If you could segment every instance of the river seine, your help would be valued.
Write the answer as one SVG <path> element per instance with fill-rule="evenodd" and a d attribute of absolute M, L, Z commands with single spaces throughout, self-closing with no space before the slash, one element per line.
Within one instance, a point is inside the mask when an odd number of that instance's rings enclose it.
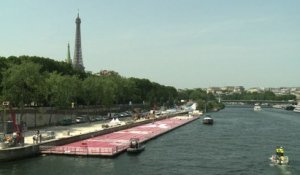
<path fill-rule="evenodd" d="M 215 121 L 214 125 L 210 126 L 202 124 L 202 120 L 200 119 L 193 122 L 146 143 L 146 150 L 138 155 L 131 155 L 124 153 L 114 158 L 84 157 L 58 156 L 41 156 L 12 162 L 0 163 L 0 174 L 7 175 L 118 175 L 227 175 L 300 175 L 300 113 L 293 112 L 274 109 L 264 109 L 258 112 L 254 112 L 252 108 L 228 108 L 221 111 L 211 114 Z M 281 145 L 285 147 L 285 153 L 289 157 L 291 163 L 287 166 L 275 166 L 271 164 L 269 159 L 274 152 L 277 145 Z"/>

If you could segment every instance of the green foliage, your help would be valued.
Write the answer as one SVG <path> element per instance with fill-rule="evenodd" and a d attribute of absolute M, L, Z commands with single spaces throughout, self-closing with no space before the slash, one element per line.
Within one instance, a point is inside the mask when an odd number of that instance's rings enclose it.
<path fill-rule="evenodd" d="M 58 74 L 60 73 L 53 72 L 55 73 L 50 73 L 47 79 L 46 78 L 46 82 L 48 89 L 48 100 L 51 106 L 66 107 L 71 106 L 72 102 L 77 102 L 77 100 L 80 96 L 82 88 L 82 81 L 76 76 L 65 75 L 65 76 Z"/>
<path fill-rule="evenodd" d="M 3 87 L 2 92 L 2 98 L 7 101 L 10 101 L 11 103 L 23 108 L 25 104 L 29 104 L 33 102 L 37 103 L 44 99 L 44 76 L 40 72 L 41 66 L 38 64 L 30 62 L 23 62 L 19 66 L 18 64 L 12 65 L 2 73 L 3 79 L 1 85 Z"/>
<path fill-rule="evenodd" d="M 117 91 L 117 84 L 111 78 L 107 77 L 102 77 L 101 80 L 103 87 L 103 93 L 102 100 L 102 104 L 108 107 L 111 107 L 114 103 L 116 101 L 117 95 L 116 97 Z"/>
<path fill-rule="evenodd" d="M 146 103 L 153 107 L 163 105 L 169 107 L 173 107 L 180 100 L 192 100 L 198 102 L 198 110 L 216 110 L 224 108 L 223 103 L 218 103 L 216 97 L 211 93 L 207 94 L 205 90 L 199 88 L 193 89 L 181 89 L 177 91 L 174 87 L 161 85 L 147 79 L 131 78 L 127 78 L 120 76 L 117 72 L 109 71 L 99 76 L 74 69 L 68 63 L 57 61 L 47 58 L 32 56 L 22 56 L 18 57 L 13 56 L 6 58 L 0 56 L 0 78 L 1 82 L 0 89 L 0 99 L 9 101 L 14 105 L 23 108 L 25 104 L 29 104 L 34 102 L 40 105 L 62 107 L 70 107 L 73 102 L 79 105 L 103 105 L 110 107 L 115 104 L 142 103 Z M 225 100 L 295 100 L 297 96 L 291 95 L 285 95 L 277 96 L 270 91 L 259 93 L 254 93 L 244 92 L 240 94 L 235 93 L 221 97 Z"/>
<path fill-rule="evenodd" d="M 4 100 L 10 100 L 13 104 L 18 106 L 28 104 L 32 102 L 36 102 L 40 105 L 56 107 L 70 107 L 73 101 L 77 105 L 104 105 L 109 107 L 115 104 L 144 103 L 154 106 L 164 105 L 168 107 L 177 104 L 179 93 L 174 87 L 161 85 L 147 79 L 131 78 L 125 78 L 121 76 L 116 72 L 112 71 L 106 71 L 99 76 L 73 69 L 71 65 L 67 63 L 52 60 L 47 58 L 32 56 L 22 56 L 18 57 L 13 56 L 6 58 L 0 56 L 0 78 L 2 82 L 0 87 L 1 93 L 0 98 Z M 198 95 L 194 94 L 195 98 Z"/>
<path fill-rule="evenodd" d="M 103 91 L 103 84 L 100 78 L 96 76 L 90 76 L 83 80 L 82 87 L 82 97 L 84 101 L 87 105 L 94 104 L 100 104 L 100 97 L 103 97 L 104 92 Z"/>
<path fill-rule="evenodd" d="M 2 82 L 3 76 L 3 72 L 8 68 L 7 59 L 3 57 L 0 57 L 0 73 L 1 71 L 0 78 L 0 82 Z M 0 85 L 0 91 L 2 91 L 2 85 Z"/>
<path fill-rule="evenodd" d="M 205 112 L 206 108 L 207 105 L 205 100 L 201 99 L 197 99 L 199 100 L 196 100 L 197 105 L 198 103 L 197 108 L 198 110 L 203 111 Z"/>
<path fill-rule="evenodd" d="M 252 92 L 244 92 L 240 94 L 235 93 L 227 95 L 222 96 L 222 99 L 225 100 L 273 100 L 277 101 L 276 100 L 280 101 L 285 100 L 285 101 L 290 100 L 295 100 L 296 98 L 296 96 L 294 95 L 282 95 L 276 96 L 273 92 L 269 91 L 264 91 L 266 92 L 259 92 L 261 93 L 256 92 L 250 93 Z"/>
<path fill-rule="evenodd" d="M 174 106 L 174 102 L 177 100 L 178 96 L 177 90 L 173 87 L 168 86 L 164 86 L 154 82 L 152 82 L 147 79 L 130 78 L 129 80 L 131 81 L 135 84 L 136 94 L 135 98 L 132 100 L 135 102 L 146 102 L 150 104 L 150 106 L 157 106 L 164 105 L 169 107 Z"/>
<path fill-rule="evenodd" d="M 72 65 L 65 62 L 52 60 L 52 59 L 40 57 L 32 56 L 21 56 L 19 57 L 11 56 L 7 58 L 7 64 L 20 64 L 25 61 L 28 61 L 39 64 L 41 67 L 40 72 L 46 72 L 50 73 L 54 72 L 58 72 L 63 75 L 76 75 L 81 78 L 86 78 L 87 74 L 86 73 L 72 68 Z"/>

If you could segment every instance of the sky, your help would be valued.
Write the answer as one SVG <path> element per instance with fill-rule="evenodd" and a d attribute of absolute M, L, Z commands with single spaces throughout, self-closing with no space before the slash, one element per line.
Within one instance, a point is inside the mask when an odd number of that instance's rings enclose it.
<path fill-rule="evenodd" d="M 163 85 L 172 86 L 180 89 L 230 86 L 259 87 L 300 87 L 300 25 L 299 0 L 182 0 L 50 0 L 2 0 L 0 7 L 0 19 L 1 23 L 0 40 L 0 56 L 4 57 L 25 55 L 45 57 L 60 61 L 66 60 L 67 54 L 67 43 L 70 42 L 71 55 L 73 59 L 75 40 L 75 21 L 78 11 L 81 19 L 81 33 L 83 62 L 86 70 L 95 73 L 101 70 L 113 70 L 125 77 L 145 78 Z"/>

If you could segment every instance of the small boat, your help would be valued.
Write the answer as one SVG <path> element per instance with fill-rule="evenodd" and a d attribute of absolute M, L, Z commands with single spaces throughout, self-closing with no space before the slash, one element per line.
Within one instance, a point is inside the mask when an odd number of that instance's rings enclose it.
<path fill-rule="evenodd" d="M 300 105 L 298 101 L 298 104 L 294 106 L 294 110 L 292 111 L 296 112 L 300 112 Z"/>
<path fill-rule="evenodd" d="M 131 138 L 130 140 L 130 144 L 128 149 L 127 147 L 127 152 L 130 153 L 138 153 L 142 152 L 145 148 L 145 145 L 141 145 L 138 138 Z"/>
<path fill-rule="evenodd" d="M 253 110 L 256 111 L 261 111 L 262 109 L 260 105 L 256 104 L 255 105 Z"/>
<path fill-rule="evenodd" d="M 289 105 L 284 108 L 286 110 L 293 111 L 295 108 L 295 106 Z"/>
<path fill-rule="evenodd" d="M 271 159 L 270 157 L 272 163 L 276 165 L 288 165 L 289 161 L 288 156 L 284 156 L 278 157 L 276 155 L 272 155 Z"/>
<path fill-rule="evenodd" d="M 213 123 L 213 119 L 208 115 L 204 117 L 203 120 L 203 124 L 207 124 L 212 125 Z"/>

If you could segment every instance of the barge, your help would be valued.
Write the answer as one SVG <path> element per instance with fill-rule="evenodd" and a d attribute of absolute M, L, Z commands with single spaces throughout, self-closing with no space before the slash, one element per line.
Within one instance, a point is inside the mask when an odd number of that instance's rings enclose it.
<path fill-rule="evenodd" d="M 150 123 L 110 133 L 104 135 L 98 136 L 83 140 L 77 141 L 72 143 L 59 146 L 54 146 L 44 147 L 41 151 L 42 153 L 47 154 L 74 155 L 100 156 L 114 156 L 121 153 L 125 151 L 129 148 L 130 144 L 130 138 L 138 138 L 141 144 L 170 131 L 193 121 L 200 117 L 186 116 L 177 116 L 177 117 L 162 119 L 164 120 L 154 121 Z"/>

